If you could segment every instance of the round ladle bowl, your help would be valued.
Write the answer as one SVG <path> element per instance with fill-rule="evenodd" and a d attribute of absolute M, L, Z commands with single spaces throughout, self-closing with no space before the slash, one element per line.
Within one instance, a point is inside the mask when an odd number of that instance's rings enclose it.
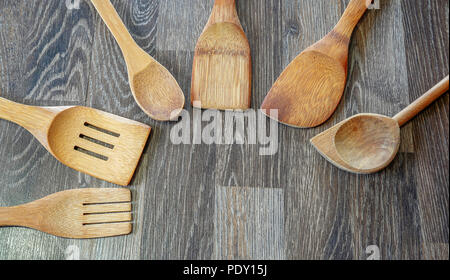
<path fill-rule="evenodd" d="M 362 173 L 370 173 L 384 168 L 392 162 L 398 152 L 400 144 L 400 128 L 398 124 L 395 120 L 384 116 L 372 114 L 360 114 L 350 119 L 341 126 L 335 134 L 334 141 L 337 153 L 343 161 L 354 169 L 358 170 Z"/>

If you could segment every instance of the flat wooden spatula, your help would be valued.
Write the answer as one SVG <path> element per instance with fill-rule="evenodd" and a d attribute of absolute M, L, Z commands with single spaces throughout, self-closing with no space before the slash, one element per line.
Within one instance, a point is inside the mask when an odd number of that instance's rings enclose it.
<path fill-rule="evenodd" d="M 312 145 L 329 161 L 336 166 L 351 173 L 364 174 L 374 173 L 383 169 L 389 165 L 395 157 L 399 149 L 400 143 L 400 128 L 442 95 L 449 90 L 449 75 L 447 77 L 410 105 L 392 118 L 386 116 L 375 114 L 358 114 L 340 123 L 311 139 Z"/>
<path fill-rule="evenodd" d="M 360 19 L 371 4 L 372 0 L 352 0 L 341 19 L 333 30 L 321 40 L 305 50 L 291 62 L 276 81 L 263 102 L 261 110 L 272 118 L 289 126 L 304 128 L 319 126 L 331 117 L 340 101 L 346 84 L 347 74 L 348 49 L 351 36 L 355 27 Z M 278 110 L 278 116 L 274 116 L 269 113 L 271 109 Z"/>
<path fill-rule="evenodd" d="M 139 161 L 149 135 L 151 128 L 147 125 L 91 108 L 75 106 L 69 107 L 40 107 L 24 105 L 0 98 L 0 118 L 11 121 L 23 127 L 36 137 L 45 148 L 57 159 L 64 164 L 72 168 L 103 180 L 124 186 L 129 184 Z"/>
<path fill-rule="evenodd" d="M 244 110 L 250 108 L 251 104 L 251 57 L 249 44 L 237 14 L 235 0 L 216 0 L 208 22 L 196 45 L 195 52 L 192 75 L 191 94 L 191 101 L 193 106 L 199 108 L 227 110 L 240 109 Z"/>

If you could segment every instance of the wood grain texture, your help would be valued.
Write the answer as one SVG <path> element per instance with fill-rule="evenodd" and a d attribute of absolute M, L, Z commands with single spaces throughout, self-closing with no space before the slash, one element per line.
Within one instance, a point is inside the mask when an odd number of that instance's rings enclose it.
<path fill-rule="evenodd" d="M 161 121 L 176 120 L 184 107 L 185 97 L 178 84 L 169 71 L 146 52 L 135 42 L 113 5 L 109 0 L 91 0 L 95 8 L 100 15 L 117 42 L 122 51 L 127 67 L 130 87 L 136 102 L 141 108 L 146 113 L 153 119 Z"/>
<path fill-rule="evenodd" d="M 250 108 L 251 104 L 251 91 L 252 69 L 250 49 L 249 43 L 240 22 L 236 9 L 236 0 L 216 0 L 209 19 L 196 45 L 195 50 L 191 82 L 191 103 L 194 107 L 208 109 L 231 110 L 245 110 Z"/>
<path fill-rule="evenodd" d="M 144 124 L 91 108 L 78 106 L 66 106 L 44 107 L 23 105 L 0 97 L 0 118 L 14 122 L 26 129 L 59 161 L 76 170 L 107 181 L 124 186 L 128 185 L 131 180 L 149 136 L 151 128 Z"/>
<path fill-rule="evenodd" d="M 265 110 L 278 110 L 277 116 L 267 112 L 268 116 L 286 125 L 301 128 L 315 127 L 324 123 L 333 114 L 341 99 L 347 80 L 348 50 L 351 36 L 355 27 L 370 5 L 371 0 L 351 0 L 338 23 L 326 36 L 303 51 L 287 66 L 268 93 L 261 106 Z"/>
<path fill-rule="evenodd" d="M 127 189 L 115 189 L 85 188 L 62 191 L 52 194 L 45 197 L 22 205 L 6 207 L 0 207 L 0 226 L 16 226 L 32 228 L 46 233 L 61 237 L 76 239 L 83 239 L 107 237 L 129 234 L 132 230 L 131 201 L 131 192 Z"/>
<path fill-rule="evenodd" d="M 448 74 L 449 32 L 449 5 L 447 0 L 381 0 L 379 10 L 369 10 L 356 27 L 349 47 L 348 78 L 342 101 L 333 116 L 321 127 L 305 130 L 279 126 L 278 154 L 267 156 L 259 156 L 260 145 L 244 144 L 223 145 L 189 144 L 174 145 L 170 141 L 171 129 L 177 124 L 152 121 L 137 105 L 130 90 L 125 62 L 119 47 L 89 1 L 81 1 L 80 10 L 67 10 L 63 1 L 19 1 L 0 1 L 0 84 L 1 96 L 20 103 L 43 106 L 85 105 L 151 125 L 152 134 L 130 186 L 133 199 L 133 231 L 130 235 L 103 239 L 77 240 L 63 239 L 25 228 L 0 228 L 0 259 L 63 259 L 77 256 L 81 259 L 212 259 L 238 244 L 232 241 L 221 246 L 214 231 L 219 227 L 230 233 L 233 225 L 216 219 L 224 214 L 216 211 L 216 199 L 231 203 L 228 208 L 250 208 L 270 199 L 277 210 L 283 204 L 283 229 L 273 228 L 278 240 L 284 239 L 284 246 L 252 246 L 255 258 L 264 254 L 289 259 L 367 259 L 366 248 L 371 245 L 378 245 L 382 259 L 448 259 L 449 181 L 449 95 L 440 99 L 402 129 L 400 152 L 390 166 L 380 173 L 369 175 L 353 175 L 339 170 L 322 158 L 307 141 L 314 136 L 356 113 L 369 112 L 390 116 L 400 111 Z M 248 38 L 253 59 L 252 108 L 259 108 L 266 94 L 282 71 L 300 52 L 323 37 L 335 26 L 348 4 L 349 0 L 237 0 L 236 4 L 242 26 Z M 116 0 L 112 2 L 137 44 L 169 70 L 189 98 L 195 44 L 209 18 L 213 1 L 195 0 Z M 0 121 L 0 206 L 12 206 L 35 200 L 56 192 L 78 188 L 116 186 L 68 168 L 54 159 L 28 132 L 8 122 Z M 243 203 L 227 198 L 232 190 L 240 197 L 256 197 Z M 255 236 L 258 225 L 249 224 L 247 236 Z M 279 210 L 265 217 L 280 219 Z M 234 186 L 246 186 L 248 191 L 228 189 Z M 192 118 L 193 107 L 186 105 L 187 114 Z M 238 256 L 236 249 L 229 255 Z"/>
<path fill-rule="evenodd" d="M 224 259 L 253 260 L 257 259 L 266 260 L 285 260 L 284 249 L 284 197 L 282 189 L 259 188 L 233 187 L 215 187 L 215 198 L 214 251 L 213 258 L 221 260 Z"/>

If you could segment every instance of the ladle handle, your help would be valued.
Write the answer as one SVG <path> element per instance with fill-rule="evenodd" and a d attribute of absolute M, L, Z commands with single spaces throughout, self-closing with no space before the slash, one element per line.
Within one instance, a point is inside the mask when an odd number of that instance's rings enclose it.
<path fill-rule="evenodd" d="M 448 91 L 449 87 L 449 76 L 445 78 L 431 89 L 422 96 L 407 107 L 395 116 L 392 118 L 397 121 L 400 127 L 402 126 L 412 119 L 441 96 Z"/>

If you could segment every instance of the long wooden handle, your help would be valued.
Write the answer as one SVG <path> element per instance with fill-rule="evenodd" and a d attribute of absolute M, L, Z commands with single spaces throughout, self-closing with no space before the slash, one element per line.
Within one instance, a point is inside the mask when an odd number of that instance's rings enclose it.
<path fill-rule="evenodd" d="M 208 26 L 217 23 L 224 22 L 228 22 L 236 24 L 240 27 L 241 27 L 240 20 L 239 20 L 236 8 L 236 4 L 235 0 L 215 0 L 215 1 L 211 15 L 209 19 L 207 27 Z"/>
<path fill-rule="evenodd" d="M 40 128 L 47 127 L 50 123 L 54 117 L 55 113 L 50 110 L 45 109 L 40 107 L 30 106 L 17 103 L 11 101 L 0 97 L 0 118 L 13 122 L 25 128 L 30 131 Z"/>
<path fill-rule="evenodd" d="M 34 106 L 30 106 L 17 103 L 8 100 L 0 97 L 0 119 L 4 119 L 16 123 L 29 131 L 45 148 L 49 149 L 47 139 L 47 133 L 56 115 L 67 107 L 60 107 L 46 108 Z"/>
<path fill-rule="evenodd" d="M 347 7 L 343 15 L 338 23 L 334 29 L 334 31 L 348 38 L 350 38 L 352 34 L 354 29 L 359 21 L 371 4 L 373 2 L 370 0 L 352 0 Z"/>
<path fill-rule="evenodd" d="M 0 226 L 17 226 L 32 227 L 34 223 L 35 225 L 35 220 L 34 215 L 29 214 L 24 206 L 16 206 L 12 207 L 0 207 Z"/>
<path fill-rule="evenodd" d="M 405 124 L 413 118 L 431 104 L 441 96 L 449 90 L 449 75 L 445 78 L 435 86 L 414 102 L 395 116 L 392 118 L 398 122 L 399 126 L 403 126 Z"/>
<path fill-rule="evenodd" d="M 95 8 L 101 17 L 116 40 L 122 51 L 124 56 L 129 56 L 131 51 L 135 51 L 137 45 L 121 19 L 119 15 L 110 1 L 111 0 L 91 0 Z"/>

